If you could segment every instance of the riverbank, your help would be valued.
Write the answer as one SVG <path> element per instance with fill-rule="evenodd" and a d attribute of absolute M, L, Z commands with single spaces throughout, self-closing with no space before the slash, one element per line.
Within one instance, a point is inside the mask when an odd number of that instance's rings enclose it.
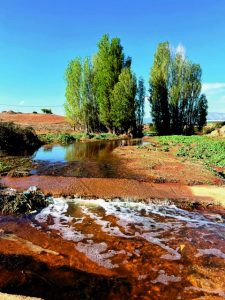
<path fill-rule="evenodd" d="M 28 176 L 30 177 L 18 178 L 5 177 L 0 180 L 0 185 L 14 188 L 21 192 L 27 189 L 31 186 L 37 186 L 44 194 L 48 194 L 55 197 L 66 196 L 93 197 L 104 198 L 108 199 L 117 197 L 126 199 L 141 200 L 157 199 L 162 200 L 171 200 L 181 207 L 191 207 L 191 203 L 198 203 L 204 207 L 215 206 L 219 205 L 225 207 L 225 201 L 224 197 L 225 193 L 225 186 L 219 186 L 202 185 L 198 186 L 190 186 L 174 183 L 162 183 L 142 182 L 134 180 L 122 179 L 98 178 L 82 178 L 68 177 L 46 176 Z"/>

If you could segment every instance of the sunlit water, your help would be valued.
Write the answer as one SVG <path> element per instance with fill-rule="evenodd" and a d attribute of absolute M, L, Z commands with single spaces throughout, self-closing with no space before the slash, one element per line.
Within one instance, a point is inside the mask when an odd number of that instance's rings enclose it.
<path fill-rule="evenodd" d="M 60 162 L 67 162 L 78 161 L 88 159 L 94 159 L 99 160 L 107 158 L 110 154 L 115 148 L 120 146 L 137 145 L 144 145 L 148 143 L 143 141 L 142 139 L 133 139 L 135 140 L 129 139 L 131 140 L 117 140 L 103 141 L 81 142 L 77 141 L 71 144 L 67 145 L 47 145 L 43 146 L 37 150 L 34 154 L 32 158 L 37 161 Z"/>
<path fill-rule="evenodd" d="M 224 271 L 225 263 L 225 224 L 214 222 L 212 216 L 208 218 L 197 212 L 188 212 L 166 202 L 159 204 L 128 201 L 123 201 L 119 199 L 108 201 L 102 199 L 92 200 L 73 199 L 73 200 L 60 199 L 54 199 L 54 202 L 35 216 L 34 226 L 41 230 L 46 230 L 60 236 L 64 239 L 74 242 L 74 247 L 80 252 L 84 253 L 90 260 L 95 262 L 99 265 L 109 269 L 119 269 L 122 274 L 133 276 L 139 281 L 143 282 L 142 291 L 155 284 L 172 286 L 176 284 L 178 289 L 186 293 L 191 290 L 203 292 L 207 295 L 214 294 L 225 298 L 225 288 L 217 288 L 212 275 L 208 274 L 209 287 L 199 284 L 193 276 L 193 270 L 196 266 L 194 274 L 200 272 L 203 278 L 202 272 L 209 272 L 208 265 L 210 265 L 211 270 L 214 265 Z"/>

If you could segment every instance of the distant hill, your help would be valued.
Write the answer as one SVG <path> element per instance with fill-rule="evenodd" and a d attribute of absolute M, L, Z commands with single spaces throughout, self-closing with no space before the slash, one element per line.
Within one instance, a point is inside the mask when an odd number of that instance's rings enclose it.
<path fill-rule="evenodd" d="M 211 112 L 209 112 L 207 117 L 207 121 L 225 121 L 225 113 Z M 144 120 L 144 124 L 148 124 L 152 122 L 152 118 L 150 117 L 145 117 Z"/>
<path fill-rule="evenodd" d="M 65 117 L 57 115 L 51 114 L 44 114 L 22 113 L 16 113 L 12 111 L 8 112 L 6 112 L 0 113 L 0 121 L 7 122 L 13 122 L 17 124 L 21 125 L 24 127 L 31 127 L 35 130 L 37 134 L 46 134 L 51 133 L 56 134 L 63 133 L 67 133 L 73 132 L 72 128 L 66 120 Z"/>
<path fill-rule="evenodd" d="M 225 113 L 211 112 L 209 112 L 207 118 L 208 121 L 225 121 Z"/>

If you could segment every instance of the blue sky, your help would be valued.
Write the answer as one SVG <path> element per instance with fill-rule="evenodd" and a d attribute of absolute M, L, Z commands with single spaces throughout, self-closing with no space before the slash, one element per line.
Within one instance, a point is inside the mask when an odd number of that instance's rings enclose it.
<path fill-rule="evenodd" d="M 143 76 L 146 82 L 146 88 L 150 69 L 152 65 L 154 52 L 159 42 L 167 40 L 175 47 L 180 44 L 185 46 L 187 56 L 194 62 L 201 64 L 203 72 L 203 90 L 209 99 L 209 111 L 225 112 L 225 0 L 197 0 L 113 0 L 109 1 L 97 0 L 93 1 L 55 0 L 0 0 L 0 104 L 7 104 L 8 107 L 0 105 L 0 111 L 12 108 L 10 105 L 19 105 L 13 109 L 20 111 L 31 111 L 40 109 L 31 106 L 53 107 L 53 112 L 62 114 L 65 89 L 64 71 L 69 61 L 76 56 L 82 56 L 91 55 L 96 52 L 96 45 L 103 33 L 109 33 L 111 37 L 116 36 L 120 37 L 126 54 L 133 58 L 133 69 L 137 76 Z"/>

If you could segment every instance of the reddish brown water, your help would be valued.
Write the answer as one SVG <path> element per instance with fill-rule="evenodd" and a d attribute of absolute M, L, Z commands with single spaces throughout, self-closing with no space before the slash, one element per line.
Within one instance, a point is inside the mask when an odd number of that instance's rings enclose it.
<path fill-rule="evenodd" d="M 165 202 L 160 204 L 115 200 L 107 201 L 99 199 L 95 200 L 89 200 L 75 199 L 67 200 L 60 198 L 40 213 L 30 218 L 0 217 L 0 227 L 3 231 L 0 236 L 0 290 L 36 296 L 41 296 L 46 299 L 225 299 L 225 228 L 223 214 L 190 212 L 178 208 Z"/>

